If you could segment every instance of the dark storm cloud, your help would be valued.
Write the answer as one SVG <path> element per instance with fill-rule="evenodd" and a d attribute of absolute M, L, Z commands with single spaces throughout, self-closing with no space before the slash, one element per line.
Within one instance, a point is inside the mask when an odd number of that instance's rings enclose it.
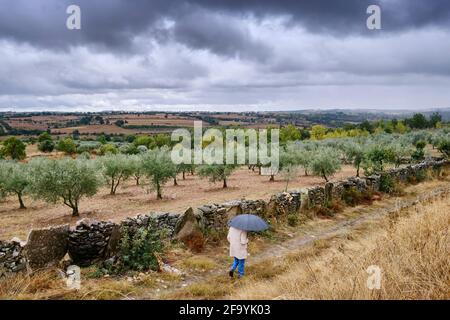
<path fill-rule="evenodd" d="M 357 106 L 361 104 L 372 107 L 389 104 L 418 106 L 428 101 L 434 104 L 450 103 L 450 61 L 448 57 L 450 50 L 450 1 L 442 0 L 267 0 L 0 0 L 0 108 L 23 108 L 36 106 L 41 109 L 63 108 L 78 109 L 140 108 L 149 105 L 175 105 L 208 108 L 208 104 L 220 106 L 246 104 L 265 107 L 313 106 L 324 107 L 331 105 Z M 366 28 L 367 6 L 378 3 L 382 9 L 382 31 L 371 31 Z M 66 7 L 74 3 L 81 7 L 82 30 L 73 31 L 66 29 Z M 367 99 L 370 92 L 376 93 Z"/>
<path fill-rule="evenodd" d="M 171 35 L 178 41 L 194 48 L 209 49 L 218 54 L 237 55 L 243 50 L 244 55 L 253 52 L 264 52 L 263 46 L 252 39 L 245 28 L 238 25 L 226 24 L 226 17 L 219 18 L 213 14 L 222 13 L 237 17 L 253 16 L 259 18 L 281 15 L 290 17 L 289 23 L 302 26 L 314 33 L 329 32 L 341 37 L 354 33 L 368 33 L 365 26 L 366 8 L 371 4 L 380 4 L 382 8 L 384 32 L 388 32 L 431 25 L 448 28 L 450 19 L 450 1 L 442 0 L 425 1 L 421 0 L 336 0 L 332 1 L 326 0 L 303 1 L 295 0 L 245 0 L 189 0 L 185 1 L 173 0 L 135 0 L 131 1 L 121 0 L 96 1 L 90 0 L 52 0 L 40 1 L 18 0 L 2 0 L 2 9 L 0 13 L 0 38 L 29 43 L 38 46 L 64 49 L 72 45 L 88 45 L 125 51 L 133 50 L 133 38 L 143 33 L 160 40 Z M 65 28 L 66 15 L 65 10 L 69 4 L 78 4 L 82 10 L 82 31 L 72 32 Z M 168 18 L 176 23 L 172 33 L 161 31 L 157 24 Z M 245 45 L 251 52 L 242 49 Z"/>

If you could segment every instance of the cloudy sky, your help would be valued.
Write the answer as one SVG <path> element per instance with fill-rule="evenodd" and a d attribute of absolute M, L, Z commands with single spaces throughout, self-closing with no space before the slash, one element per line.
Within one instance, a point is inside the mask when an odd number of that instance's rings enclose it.
<path fill-rule="evenodd" d="M 292 0 L 177 0 L 0 0 L 0 110 L 58 110 L 62 111 L 121 110 L 182 110 L 241 111 L 331 108 L 421 109 L 450 106 L 450 0 L 316 0 L 312 1 Z M 367 30 L 367 7 L 374 3 L 381 7 L 382 30 Z M 66 29 L 67 8 L 71 3 L 81 7 L 81 30 Z"/>

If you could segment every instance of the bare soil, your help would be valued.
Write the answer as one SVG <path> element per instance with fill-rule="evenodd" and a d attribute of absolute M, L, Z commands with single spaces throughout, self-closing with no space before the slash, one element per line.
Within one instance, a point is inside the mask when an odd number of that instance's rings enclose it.
<path fill-rule="evenodd" d="M 178 186 L 173 186 L 173 182 L 169 181 L 163 191 L 164 200 L 157 200 L 154 192 L 146 185 L 136 186 L 134 180 L 130 179 L 119 186 L 116 195 L 110 195 L 107 187 L 101 189 L 99 193 L 91 198 L 82 198 L 80 205 L 81 217 L 71 218 L 71 209 L 61 204 L 51 204 L 25 197 L 25 204 L 28 208 L 23 210 L 18 209 L 18 200 L 12 196 L 0 203 L 0 238 L 5 240 L 15 236 L 25 239 L 30 229 L 66 223 L 74 224 L 81 218 L 89 217 L 99 220 L 106 220 L 119 221 L 125 218 L 143 213 L 158 212 L 181 212 L 190 207 L 197 207 L 210 203 L 219 203 L 236 199 L 262 199 L 269 200 L 271 195 L 285 190 L 286 182 L 277 176 L 275 182 L 270 182 L 268 176 L 261 176 L 257 173 L 242 167 L 228 179 L 228 189 L 223 189 L 221 183 L 213 184 L 196 176 L 186 175 L 186 180 L 182 180 L 182 175 L 178 176 Z M 319 177 L 301 175 L 289 183 L 288 189 L 293 189 L 324 184 L 324 180 Z M 355 175 L 355 168 L 346 165 L 334 178 L 336 180 Z"/>

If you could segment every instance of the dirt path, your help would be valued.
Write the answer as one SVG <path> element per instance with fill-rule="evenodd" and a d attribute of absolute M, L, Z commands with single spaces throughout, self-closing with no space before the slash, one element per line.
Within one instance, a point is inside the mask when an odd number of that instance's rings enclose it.
<path fill-rule="evenodd" d="M 288 240 L 268 246 L 265 250 L 249 257 L 247 266 L 250 266 L 261 263 L 269 259 L 280 258 L 295 250 L 311 245 L 316 241 L 330 239 L 336 236 L 346 234 L 353 229 L 362 224 L 371 220 L 377 220 L 383 217 L 397 212 L 402 209 L 413 206 L 420 202 L 430 200 L 446 194 L 450 192 L 450 186 L 445 182 L 430 188 L 424 188 L 424 186 L 411 186 L 412 194 L 401 198 L 393 197 L 384 199 L 369 206 L 361 206 L 347 209 L 345 215 L 340 215 L 334 219 L 325 222 L 324 225 L 317 224 L 310 230 L 300 230 Z M 228 265 L 213 269 L 208 272 L 201 274 L 186 274 L 183 281 L 172 285 L 168 284 L 166 288 L 153 289 L 138 297 L 140 299 L 159 299 L 183 290 L 190 285 L 194 283 L 212 281 L 214 277 L 225 275 L 228 270 Z M 415 192 L 421 193 L 415 196 Z"/>

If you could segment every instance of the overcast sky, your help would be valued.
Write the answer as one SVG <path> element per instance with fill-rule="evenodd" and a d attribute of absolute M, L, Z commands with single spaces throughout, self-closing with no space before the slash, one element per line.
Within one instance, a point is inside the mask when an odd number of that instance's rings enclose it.
<path fill-rule="evenodd" d="M 347 108 L 407 109 L 422 110 L 426 108 L 450 107 L 450 0 L 335 0 L 331 1 L 271 0 L 190 0 L 184 1 L 156 0 L 0 0 L 0 111 L 50 110 L 69 111 L 118 110 L 200 110 L 223 111 Z M 368 30 L 366 26 L 367 8 L 370 4 L 381 5 L 382 30 Z M 81 7 L 81 30 L 67 30 L 66 25 L 66 7 L 75 3 Z"/>

